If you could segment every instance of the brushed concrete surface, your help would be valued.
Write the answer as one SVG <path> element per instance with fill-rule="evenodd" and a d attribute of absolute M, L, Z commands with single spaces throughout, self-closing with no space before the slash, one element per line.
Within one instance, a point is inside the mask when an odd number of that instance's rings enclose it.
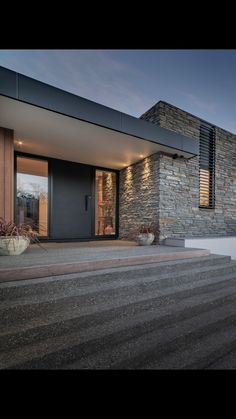
<path fill-rule="evenodd" d="M 225 256 L 210 255 L 205 257 L 127 267 L 113 268 L 92 272 L 4 283 L 0 284 L 0 369 L 166 369 L 227 369 L 236 368 L 236 263 Z"/>

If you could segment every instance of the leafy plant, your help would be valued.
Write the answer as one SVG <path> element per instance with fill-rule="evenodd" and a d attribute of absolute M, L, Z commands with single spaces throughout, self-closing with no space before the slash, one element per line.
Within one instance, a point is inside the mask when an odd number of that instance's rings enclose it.
<path fill-rule="evenodd" d="M 103 209 L 106 215 L 111 215 L 111 213 L 113 206 L 112 202 L 109 200 L 103 200 L 105 201 L 101 201 L 98 203 L 99 207 Z"/>
<path fill-rule="evenodd" d="M 130 238 L 135 238 L 140 234 L 149 234 L 151 233 L 155 235 L 156 236 L 158 235 L 160 231 L 157 223 L 152 222 L 148 224 L 146 224 L 144 223 L 137 226 L 130 230 L 129 234 Z"/>
<path fill-rule="evenodd" d="M 38 232 L 32 228 L 34 226 L 25 223 L 17 224 L 13 222 L 12 221 L 8 222 L 1 217 L 0 218 L 0 237 L 8 238 L 13 240 L 21 236 L 22 237 L 26 239 L 31 243 L 35 243 L 42 247 L 39 241 L 38 235 L 39 236 Z"/>

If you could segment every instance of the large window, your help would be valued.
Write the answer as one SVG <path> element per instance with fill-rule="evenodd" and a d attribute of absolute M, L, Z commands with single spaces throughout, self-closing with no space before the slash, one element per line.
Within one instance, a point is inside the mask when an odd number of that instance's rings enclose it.
<path fill-rule="evenodd" d="M 199 208 L 214 208 L 215 200 L 214 173 L 215 175 L 215 130 L 213 126 L 208 125 L 204 123 L 200 127 L 200 144 L 199 167 Z"/>
<path fill-rule="evenodd" d="M 108 171 L 96 170 L 96 175 L 95 214 L 95 234 L 99 236 L 104 235 L 114 235 L 116 231 L 116 173 Z"/>
<path fill-rule="evenodd" d="M 32 226 L 38 232 L 40 236 L 48 236 L 48 163 L 47 161 L 25 157 L 17 156 L 16 191 L 16 222 L 21 223 L 26 223 Z"/>

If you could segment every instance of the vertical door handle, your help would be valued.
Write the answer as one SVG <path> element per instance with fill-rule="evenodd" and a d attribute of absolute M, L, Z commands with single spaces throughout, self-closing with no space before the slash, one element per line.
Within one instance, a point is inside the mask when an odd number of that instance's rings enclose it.
<path fill-rule="evenodd" d="M 88 209 L 88 200 L 91 199 L 91 195 L 85 195 L 85 211 L 89 210 Z"/>

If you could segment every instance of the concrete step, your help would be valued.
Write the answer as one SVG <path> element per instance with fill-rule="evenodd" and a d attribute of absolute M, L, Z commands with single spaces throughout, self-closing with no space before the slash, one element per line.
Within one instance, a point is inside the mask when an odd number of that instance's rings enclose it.
<path fill-rule="evenodd" d="M 0 269 L 0 282 L 4 282 L 43 277 L 66 274 L 71 273 L 86 272 L 94 270 L 124 266 L 142 265 L 142 264 L 177 260 L 181 260 L 206 256 L 210 255 L 210 251 L 205 249 L 184 249 L 174 248 L 168 249 L 168 247 L 160 252 L 158 247 L 154 249 L 148 246 L 148 249 L 140 249 L 137 247 L 133 252 L 127 251 L 124 255 L 124 250 L 115 256 L 114 253 L 109 258 L 109 252 L 104 253 L 88 259 L 83 257 L 81 260 L 78 254 L 78 258 L 70 262 L 65 262 L 65 258 L 62 253 L 60 260 L 52 256 L 46 258 L 44 263 L 42 256 L 40 262 L 37 266 L 34 258 L 32 255 L 32 259 L 24 258 L 19 260 L 19 266 L 9 266 L 9 259 L 3 259 L 2 267 Z"/>
<path fill-rule="evenodd" d="M 20 324 L 16 322 L 1 328 L 0 339 L 0 348 L 4 348 L 8 349 L 33 342 L 57 336 L 74 331 L 85 329 L 92 326 L 102 325 L 115 319 L 128 319 L 142 313 L 155 312 L 158 310 L 159 315 L 164 315 L 174 308 L 181 311 L 184 309 L 193 312 L 200 303 L 202 310 L 210 304 L 212 305 L 217 304 L 218 300 L 224 297 L 225 301 L 232 300 L 232 291 L 235 285 L 235 275 L 224 278 L 219 278 L 213 282 L 206 280 L 201 281 L 201 286 L 193 288 L 183 287 L 173 290 L 173 287 L 169 287 L 163 293 L 153 294 L 154 293 L 145 294 L 140 297 L 133 296 L 132 298 L 111 301 L 107 303 L 85 307 L 78 306 L 77 309 L 66 310 L 55 310 L 49 315 L 42 310 L 40 315 L 34 318 L 26 312 L 28 320 L 22 321 Z"/>
<path fill-rule="evenodd" d="M 228 352 L 224 346 L 221 351 L 218 351 L 215 355 L 213 359 L 209 357 L 206 369 L 215 369 L 219 370 L 228 369 L 233 370 L 231 369 L 236 369 L 236 348 L 234 349 L 233 350 L 232 345 L 228 345 Z M 193 366 L 189 366 L 189 370 L 191 368 L 197 368 Z"/>
<path fill-rule="evenodd" d="M 214 280 L 228 274 L 232 274 L 236 276 L 236 262 L 232 262 L 228 264 L 211 267 L 207 266 L 202 268 L 187 270 L 177 275 L 167 274 L 160 276 L 153 275 L 149 276 L 147 271 L 145 277 L 133 278 L 127 279 L 126 277 L 113 281 L 111 280 L 104 284 L 98 281 L 97 285 L 93 285 L 85 287 L 72 288 L 61 294 L 55 292 L 52 296 L 45 295 L 37 297 L 26 297 L 0 303 L 0 311 L 1 321 L 0 332 L 8 324 L 10 318 L 12 324 L 16 323 L 25 322 L 29 318 L 41 317 L 42 312 L 44 316 L 52 316 L 61 311 L 64 315 L 68 310 L 75 309 L 78 307 L 83 308 L 91 306 L 97 306 L 121 300 L 129 302 L 136 298 L 145 296 L 150 297 L 162 295 L 169 286 L 172 292 L 179 291 L 184 285 L 193 287 L 195 283 L 207 279 L 210 284 Z"/>
<path fill-rule="evenodd" d="M 0 368 L 125 368 L 141 368 L 156 363 L 161 365 L 166 356 L 176 351 L 180 354 L 188 347 L 191 352 L 187 360 L 183 357 L 185 364 L 193 359 L 196 361 L 195 353 L 199 343 L 199 339 L 210 339 L 209 335 L 216 335 L 217 348 L 222 347 L 226 341 L 227 331 L 229 332 L 227 344 L 234 345 L 236 328 L 236 314 L 234 314 L 236 285 L 231 285 L 230 281 L 225 280 L 219 298 L 214 301 L 214 293 L 210 293 L 210 300 L 206 303 L 200 303 L 193 308 L 177 309 L 174 305 L 165 312 L 157 310 L 140 313 L 133 317 L 117 319 L 104 324 L 83 329 L 79 328 L 76 332 L 57 337 L 45 339 L 40 342 L 23 346 L 17 349 L 8 349 L 0 354 Z M 205 356 L 204 346 L 199 359 Z M 178 359 L 176 364 L 171 363 L 178 368 L 180 364 Z"/>
<path fill-rule="evenodd" d="M 65 324 L 65 310 L 58 310 L 58 304 L 55 304 L 50 314 L 46 313 L 42 305 L 38 305 L 39 312 L 33 320 L 31 312 L 23 307 L 23 312 L 26 319 L 31 318 L 31 324 L 26 327 L 25 322 L 18 318 L 21 323 L 20 328 L 18 322 L 18 333 L 17 330 L 17 324 L 11 327 L 11 331 L 2 327 L 1 342 L 1 348 L 4 348 L 4 341 L 7 349 L 18 345 L 24 345 L 30 342 L 45 339 L 49 336 L 54 337 L 66 332 L 70 334 L 71 328 L 78 328 L 81 334 L 81 329 L 89 328 L 93 324 L 103 327 L 103 324 L 108 322 L 113 319 L 125 318 L 125 326 L 128 319 L 136 314 L 143 313 L 152 312 L 156 310 L 163 314 L 163 310 L 167 310 L 172 309 L 177 306 L 183 308 L 185 303 L 187 308 L 195 303 L 203 304 L 205 300 L 207 304 L 212 304 L 212 301 L 221 298 L 230 299 L 236 290 L 235 274 L 230 276 L 211 279 L 206 279 L 191 285 L 187 284 L 175 287 L 171 286 L 166 288 L 161 292 L 144 294 L 140 296 L 134 295 L 131 297 L 112 300 L 110 303 L 98 304 L 90 306 L 90 310 L 79 307 L 76 318 L 74 310 L 68 311 L 70 316 L 74 314 L 74 318 Z M 21 318 L 22 307 L 20 305 L 17 315 Z M 15 324 L 11 321 L 11 325 Z"/>
<path fill-rule="evenodd" d="M 173 266 L 169 266 L 165 264 L 161 267 L 157 265 L 145 265 L 140 268 L 134 267 L 134 269 L 128 268 L 120 268 L 119 273 L 115 268 L 106 272 L 97 272 L 95 276 L 94 272 L 62 276 L 63 278 L 57 277 L 57 279 L 48 278 L 48 280 L 41 278 L 39 283 L 35 283 L 35 280 L 20 281 L 19 283 L 11 283 L 0 284 L 0 307 L 5 307 L 10 303 L 14 304 L 18 301 L 22 304 L 33 302 L 39 303 L 40 302 L 57 299 L 74 295 L 82 295 L 90 293 L 108 290 L 111 288 L 117 288 L 129 285 L 137 285 L 141 283 L 148 282 L 159 281 L 160 286 L 164 286 L 169 284 L 168 279 L 172 281 L 176 278 L 184 278 L 184 276 L 190 279 L 198 272 L 210 271 L 214 272 L 226 269 L 230 272 L 235 269 L 236 263 L 228 259 L 229 258 L 211 258 L 208 260 L 203 260 L 202 264 L 188 263 L 178 263 Z"/>
<path fill-rule="evenodd" d="M 234 351 L 236 326 L 234 310 L 236 299 L 236 264 L 227 257 L 211 257 L 203 259 L 202 265 L 184 261 L 176 264 L 140 267 L 119 268 L 107 271 L 102 274 L 86 273 L 61 278 L 56 280 L 51 278 L 18 282 L 18 289 L 13 282 L 1 284 L 0 289 L 2 300 L 0 304 L 0 368 L 154 368 L 197 368 L 201 365 L 205 368 L 217 362 L 217 350 L 224 358 L 228 351 Z M 49 297 L 47 291 L 48 283 L 51 288 Z M 34 289 L 38 285 L 38 292 Z"/>
<path fill-rule="evenodd" d="M 111 347 L 107 345 L 103 349 L 86 356 L 82 356 L 74 362 L 70 363 L 65 362 L 61 367 L 63 369 L 84 369 L 91 368 L 96 369 L 100 368 L 123 369 L 200 369 L 207 368 L 220 358 L 225 355 L 231 350 L 236 349 L 236 339 L 235 335 L 236 329 L 236 315 L 225 314 L 225 306 L 221 313 L 219 309 L 209 311 L 204 314 L 200 313 L 196 316 L 185 321 L 171 322 L 168 327 L 157 327 L 152 330 L 147 327 L 143 335 L 140 327 L 137 337 L 127 337 L 125 342 L 117 343 Z M 233 306 L 232 304 L 228 306 L 228 311 L 232 310 Z"/>
<path fill-rule="evenodd" d="M 216 321 L 210 322 L 202 327 L 190 329 L 181 335 L 176 337 L 172 340 L 173 335 L 169 329 L 171 336 L 170 341 L 167 341 L 155 333 L 146 335 L 144 340 L 139 339 L 136 343 L 136 350 L 133 341 L 129 359 L 119 356 L 118 362 L 113 358 L 112 368 L 117 369 L 178 369 L 207 369 L 222 356 L 226 356 L 228 352 L 236 349 L 236 340 L 235 335 L 236 329 L 235 314 L 230 315 L 232 316 L 227 315 L 223 317 L 215 316 Z M 68 368 L 86 368 L 88 364 L 91 366 L 91 358 L 89 359 L 83 359 L 83 363 L 76 363 L 66 367 Z M 94 356 L 93 365 L 99 365 Z M 100 368 L 104 368 L 104 363 L 101 364 Z M 161 344 L 157 341 L 161 338 Z M 109 358 L 113 356 L 110 352 Z M 180 329 L 182 324 L 178 324 Z M 116 352 L 120 349 L 116 347 Z M 103 362 L 108 361 L 103 358 Z M 201 319 L 200 314 L 197 318 Z"/>
<path fill-rule="evenodd" d="M 202 268 L 205 266 L 216 266 L 231 263 L 231 258 L 227 256 L 211 255 L 206 257 L 183 260 L 156 263 L 127 267 L 123 267 L 100 270 L 96 272 L 89 272 L 35 279 L 31 279 L 25 280 L 0 283 L 0 302 L 8 301 L 20 298 L 34 296 L 38 297 L 45 294 L 52 297 L 57 292 L 61 293 L 65 292 L 66 295 L 77 287 L 81 288 L 96 285 L 102 286 L 113 281 L 119 282 L 125 278 L 127 280 L 130 278 L 134 279 L 143 278 L 144 275 L 154 275 L 158 276 L 166 274 L 176 273 L 198 268 Z"/>
<path fill-rule="evenodd" d="M 143 359 L 137 359 L 132 361 L 135 368 L 146 369 L 205 369 L 214 368 L 214 363 L 217 369 L 217 361 L 222 358 L 227 358 L 229 353 L 236 350 L 236 324 L 235 313 L 227 316 L 224 318 L 217 318 L 216 322 L 207 328 L 203 327 L 193 332 L 190 332 L 185 340 L 185 336 L 171 343 L 165 352 L 164 356 L 159 356 L 155 348 L 152 349 L 143 356 Z M 124 364 L 120 364 L 117 368 L 125 368 Z M 229 367 L 232 368 L 232 363 Z"/>

